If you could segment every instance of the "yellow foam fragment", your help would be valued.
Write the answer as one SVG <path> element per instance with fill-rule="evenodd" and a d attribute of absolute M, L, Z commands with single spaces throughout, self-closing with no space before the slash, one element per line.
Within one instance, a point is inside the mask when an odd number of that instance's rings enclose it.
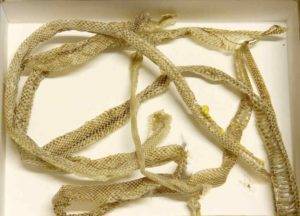
<path fill-rule="evenodd" d="M 203 105 L 202 107 L 201 105 L 201 110 L 203 113 L 204 114 L 207 116 L 209 116 L 209 106 L 207 105 Z"/>

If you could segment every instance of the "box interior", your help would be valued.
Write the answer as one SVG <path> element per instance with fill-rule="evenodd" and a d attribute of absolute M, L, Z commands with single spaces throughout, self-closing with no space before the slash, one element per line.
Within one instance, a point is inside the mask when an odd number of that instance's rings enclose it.
<path fill-rule="evenodd" d="M 107 1 L 45 1 L 9 2 L 1 4 L 0 35 L 0 78 L 1 84 L 10 61 L 21 42 L 37 28 L 49 20 L 74 18 L 107 21 L 127 20 L 142 12 L 148 12 L 155 17 L 168 13 L 178 13 L 178 20 L 175 27 L 186 26 L 200 26 L 233 29 L 265 30 L 275 23 L 289 27 L 287 33 L 277 40 L 272 41 L 266 40 L 260 42 L 251 50 L 262 73 L 270 93 L 287 151 L 298 175 L 299 186 L 300 148 L 296 145 L 299 141 L 300 116 L 298 112 L 300 105 L 298 100 L 300 75 L 298 71 L 300 46 L 299 40 L 297 6 L 294 1 L 210 1 L 155 1 Z M 29 131 L 29 135 L 40 145 L 44 145 L 52 139 L 74 129 L 102 112 L 127 100 L 129 96 L 129 52 L 106 52 L 85 65 L 66 75 L 48 78 L 43 81 L 37 92 L 35 99 Z M 23 166 L 15 146 L 5 135 L 3 123 L 1 129 L 0 164 L 0 215 L 26 215 L 31 216 L 52 215 L 51 198 L 63 184 L 85 184 L 90 182 L 70 175 L 54 175 L 31 169 Z M 193 173 L 201 169 L 220 166 L 222 156 L 220 149 L 199 132 L 191 122 L 173 85 L 169 92 L 142 105 L 138 114 L 138 121 L 142 139 L 146 139 L 148 115 L 162 109 L 173 117 L 170 133 L 161 145 L 186 143 L 189 154 L 188 170 Z M 200 201 L 203 215 L 273 215 L 273 205 L 270 185 L 237 163 L 224 185 L 210 190 Z M 185 38 L 157 47 L 177 65 L 206 65 L 218 68 L 229 74 L 234 76 L 232 56 L 206 49 Z M 238 95 L 221 86 L 209 84 L 202 80 L 188 77 L 188 81 L 199 103 L 209 105 L 211 115 L 224 129 L 236 111 L 239 101 Z M 163 197 L 141 198 L 141 200 L 114 210 L 107 215 L 132 215 L 136 214 L 151 215 L 190 215 L 184 202 L 171 200 Z M 122 128 L 79 154 L 97 158 L 118 152 L 129 152 L 134 150 L 130 132 L 130 124 Z M 256 130 L 253 116 L 242 138 L 242 143 L 262 159 L 266 159 L 263 145 Z M 139 78 L 139 91 L 149 84 L 159 73 L 158 67 L 145 58 Z M 51 42 L 43 45 L 39 50 L 48 49 L 68 41 L 77 41 L 90 34 L 72 31 L 57 35 Z M 171 172 L 175 165 L 171 163 L 152 170 Z M 132 178 L 139 177 L 138 171 Z M 230 200 L 223 201 L 230 194 Z M 20 82 L 24 83 L 25 77 Z"/>

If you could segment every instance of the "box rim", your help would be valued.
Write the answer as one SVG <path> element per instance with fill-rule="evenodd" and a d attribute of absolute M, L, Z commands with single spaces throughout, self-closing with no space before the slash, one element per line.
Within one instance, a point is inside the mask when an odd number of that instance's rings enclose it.
<path fill-rule="evenodd" d="M 300 89 L 300 86 L 297 85 L 300 80 L 300 74 L 296 71 L 300 66 L 298 58 L 300 49 L 299 32 L 296 26 L 299 26 L 297 2 L 290 0 L 283 3 L 281 1 L 281 5 L 285 5 L 286 9 L 289 13 L 281 15 L 284 21 L 286 21 L 288 26 L 295 26 L 288 30 L 288 58 L 289 64 L 290 94 L 291 111 L 292 119 L 291 117 L 292 131 L 292 144 L 295 151 L 300 153 L 300 146 L 295 144 L 300 141 L 300 134 L 296 132 L 300 127 L 300 115 L 295 111 L 300 110 L 300 103 L 297 99 L 297 95 Z M 49 11 L 54 10 L 58 7 L 54 5 L 58 2 L 65 7 L 71 4 L 78 4 L 95 2 L 97 1 L 75 1 L 71 3 L 70 1 L 39 1 L 40 6 L 34 5 L 37 1 L 31 1 L 27 2 L 5 2 L 0 4 L 0 12 L 1 14 L 0 19 L 1 26 L 0 31 L 0 50 L 1 56 L 5 56 L 6 48 L 5 38 L 6 34 L 7 23 L 13 23 L 21 21 L 19 16 L 16 20 L 13 16 L 12 11 L 14 7 L 21 7 L 25 6 L 31 10 L 41 7 L 41 3 L 45 3 L 50 6 Z M 294 156 L 294 161 L 293 161 L 297 178 L 298 185 L 300 185 L 300 157 L 298 158 Z M 4 72 L 7 68 L 6 61 L 6 57 L 2 61 L 0 80 L 2 82 Z M 5 147 L 5 137 L 2 127 L 1 130 L 1 137 L 2 143 L 1 148 Z M 4 184 L 4 175 L 0 178 L 0 194 L 3 190 Z M 246 2 L 254 2 L 252 1 L 241 1 L 229 0 L 229 1 L 243 5 L 247 4 Z M 122 4 L 122 1 L 118 0 L 114 0 L 109 3 L 106 0 L 101 3 L 106 4 L 117 3 Z M 0 195 L 0 201 L 3 200 L 0 204 L 0 210 L 2 205 L 4 205 L 5 201 L 4 197 Z M 0 154 L 1 160 L 5 160 L 5 150 Z M 5 170 L 5 162 L 0 164 L 0 168 Z M 29 22 L 32 17 L 25 18 L 25 22 Z M 277 0 L 271 0 L 267 3 L 278 2 Z M 199 2 L 194 0 L 188 0 L 192 3 Z M 262 1 L 256 0 L 254 1 L 263 4 Z M 131 0 L 128 2 L 138 2 L 135 0 Z M 171 2 L 181 2 L 183 2 L 179 0 Z M 216 2 L 220 2 L 220 0 L 213 0 Z M 25 12 L 29 13 L 30 12 L 25 9 Z M 266 16 L 266 20 L 271 19 Z M 0 95 L 2 99 L 2 90 Z M 59 18 L 63 15 L 60 13 Z M 126 17 L 126 14 L 121 15 Z M 204 2 L 210 2 L 205 0 Z M 38 15 L 42 17 L 42 14 Z M 0 125 L 3 127 L 3 124 Z"/>

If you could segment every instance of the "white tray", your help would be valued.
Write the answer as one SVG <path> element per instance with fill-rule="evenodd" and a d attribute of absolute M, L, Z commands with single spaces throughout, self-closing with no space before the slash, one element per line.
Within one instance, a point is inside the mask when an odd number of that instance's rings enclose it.
<path fill-rule="evenodd" d="M 294 1 L 257 1 L 253 0 L 237 1 L 233 0 L 215 1 L 205 1 L 58 1 L 10 2 L 1 4 L 0 64 L 1 80 L 15 51 L 22 41 L 39 26 L 48 21 L 59 18 L 79 18 L 106 21 L 128 19 L 145 10 L 156 16 L 166 13 L 177 12 L 179 19 L 176 26 L 203 26 L 234 29 L 265 30 L 273 24 L 286 25 L 289 31 L 281 40 L 260 42 L 253 48 L 252 52 L 269 88 L 286 148 L 295 168 L 299 171 L 300 148 L 296 144 L 300 142 L 300 114 L 295 111 L 300 109 L 300 101 L 296 100 L 299 93 L 300 74 L 297 6 Z M 110 52 L 102 55 L 72 73 L 60 77 L 45 79 L 38 90 L 35 99 L 29 132 L 33 139 L 42 145 L 54 138 L 75 128 L 109 108 L 119 104 L 129 97 L 129 85 L 128 56 L 123 52 L 114 53 Z M 87 181 L 69 176 L 59 176 L 36 171 L 23 166 L 15 147 L 5 135 L 2 125 L 2 140 L 0 151 L 0 215 L 7 216 L 53 216 L 51 199 L 62 184 L 83 184 Z M 270 185 L 255 176 L 240 165 L 236 165 L 223 186 L 211 190 L 200 200 L 203 215 L 273 215 L 272 195 Z M 174 87 L 171 91 L 142 105 L 138 115 L 140 134 L 145 138 L 147 127 L 147 118 L 152 112 L 163 109 L 173 116 L 171 132 L 163 144 L 187 143 L 189 154 L 189 171 L 194 172 L 200 169 L 219 166 L 222 158 L 222 152 L 193 126 L 186 114 Z M 233 75 L 232 56 L 226 55 L 200 47 L 187 39 L 181 39 L 159 47 L 176 65 L 202 64 L 216 67 Z M 239 97 L 225 88 L 207 83 L 199 79 L 189 78 L 188 81 L 200 104 L 209 104 L 211 114 L 221 126 L 226 127 L 238 106 Z M 183 202 L 157 197 L 153 198 L 145 198 L 115 210 L 107 215 L 115 216 L 143 215 L 184 216 L 190 213 Z M 132 151 L 134 147 L 131 141 L 129 123 L 126 126 L 79 154 L 98 158 L 115 152 Z M 266 159 L 263 145 L 255 128 L 253 117 L 242 139 L 242 143 L 260 157 Z M 139 89 L 145 88 L 159 73 L 155 66 L 147 60 L 140 76 Z M 56 46 L 66 41 L 59 34 L 51 43 L 47 43 L 42 49 Z M 62 35 L 68 35 L 70 40 L 78 40 L 87 33 L 69 32 Z M 171 164 L 154 170 L 171 171 L 175 164 Z"/>

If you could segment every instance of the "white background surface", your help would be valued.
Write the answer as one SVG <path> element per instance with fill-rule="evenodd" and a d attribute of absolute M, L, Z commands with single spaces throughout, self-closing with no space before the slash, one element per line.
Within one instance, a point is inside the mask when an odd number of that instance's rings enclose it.
<path fill-rule="evenodd" d="M 64 76 L 45 79 L 41 84 L 36 95 L 28 134 L 40 145 L 44 145 L 52 139 L 75 128 L 104 111 L 125 101 L 129 96 L 129 60 L 127 55 L 123 52 L 103 54 L 77 70 Z M 58 190 L 62 184 L 75 184 L 89 183 L 82 180 L 76 180 L 68 176 L 51 175 L 26 168 L 21 163 L 18 153 L 11 143 L 7 140 L 5 174 L 5 216 L 21 215 L 26 216 L 48 216 L 53 215 L 52 211 L 51 198 Z M 273 215 L 273 206 L 270 185 L 237 164 L 232 170 L 225 185 L 211 190 L 200 200 L 203 215 Z M 201 169 L 219 166 L 223 157 L 221 151 L 194 127 L 182 106 L 173 85 L 170 92 L 143 104 L 139 110 L 138 117 L 140 132 L 144 140 L 147 130 L 147 119 L 150 114 L 162 109 L 173 116 L 172 127 L 170 133 L 163 144 L 179 144 L 185 141 L 189 154 L 189 161 L 188 168 L 191 173 Z M 275 41 L 262 41 L 251 50 L 264 77 L 270 92 L 284 140 L 289 154 L 291 155 L 291 139 L 289 91 L 287 55 L 287 43 L 285 38 Z M 158 48 L 177 65 L 190 65 L 201 64 L 215 67 L 233 75 L 233 63 L 232 56 L 205 49 L 186 39 L 180 39 L 166 45 L 162 45 Z M 211 115 L 222 127 L 226 127 L 238 107 L 239 97 L 224 87 L 209 84 L 199 79 L 189 77 L 188 82 L 195 94 L 199 103 L 209 105 Z M 157 197 L 140 200 L 113 211 L 107 215 L 146 215 L 182 216 L 189 215 L 189 211 L 183 202 Z M 129 152 L 135 149 L 131 140 L 129 123 L 126 126 L 79 154 L 96 158 L 119 152 Z M 9 62 L 18 46 L 26 37 L 40 25 L 36 23 L 9 23 L 7 37 L 7 53 Z M 236 23 L 204 23 L 200 21 L 181 22 L 176 26 L 203 26 L 236 29 L 249 29 L 264 30 L 274 24 L 270 22 Z M 242 143 L 261 158 L 266 159 L 263 146 L 254 125 L 253 117 L 242 138 Z M 158 68 L 145 59 L 145 68 L 141 70 L 139 82 L 139 89 L 143 89 L 147 85 L 159 74 Z M 170 165 L 157 170 L 171 171 L 174 166 Z M 58 38 L 54 42 L 57 46 L 62 38 Z M 78 35 L 78 33 L 72 32 L 66 35 Z M 250 184 L 251 188 L 246 187 Z"/>

